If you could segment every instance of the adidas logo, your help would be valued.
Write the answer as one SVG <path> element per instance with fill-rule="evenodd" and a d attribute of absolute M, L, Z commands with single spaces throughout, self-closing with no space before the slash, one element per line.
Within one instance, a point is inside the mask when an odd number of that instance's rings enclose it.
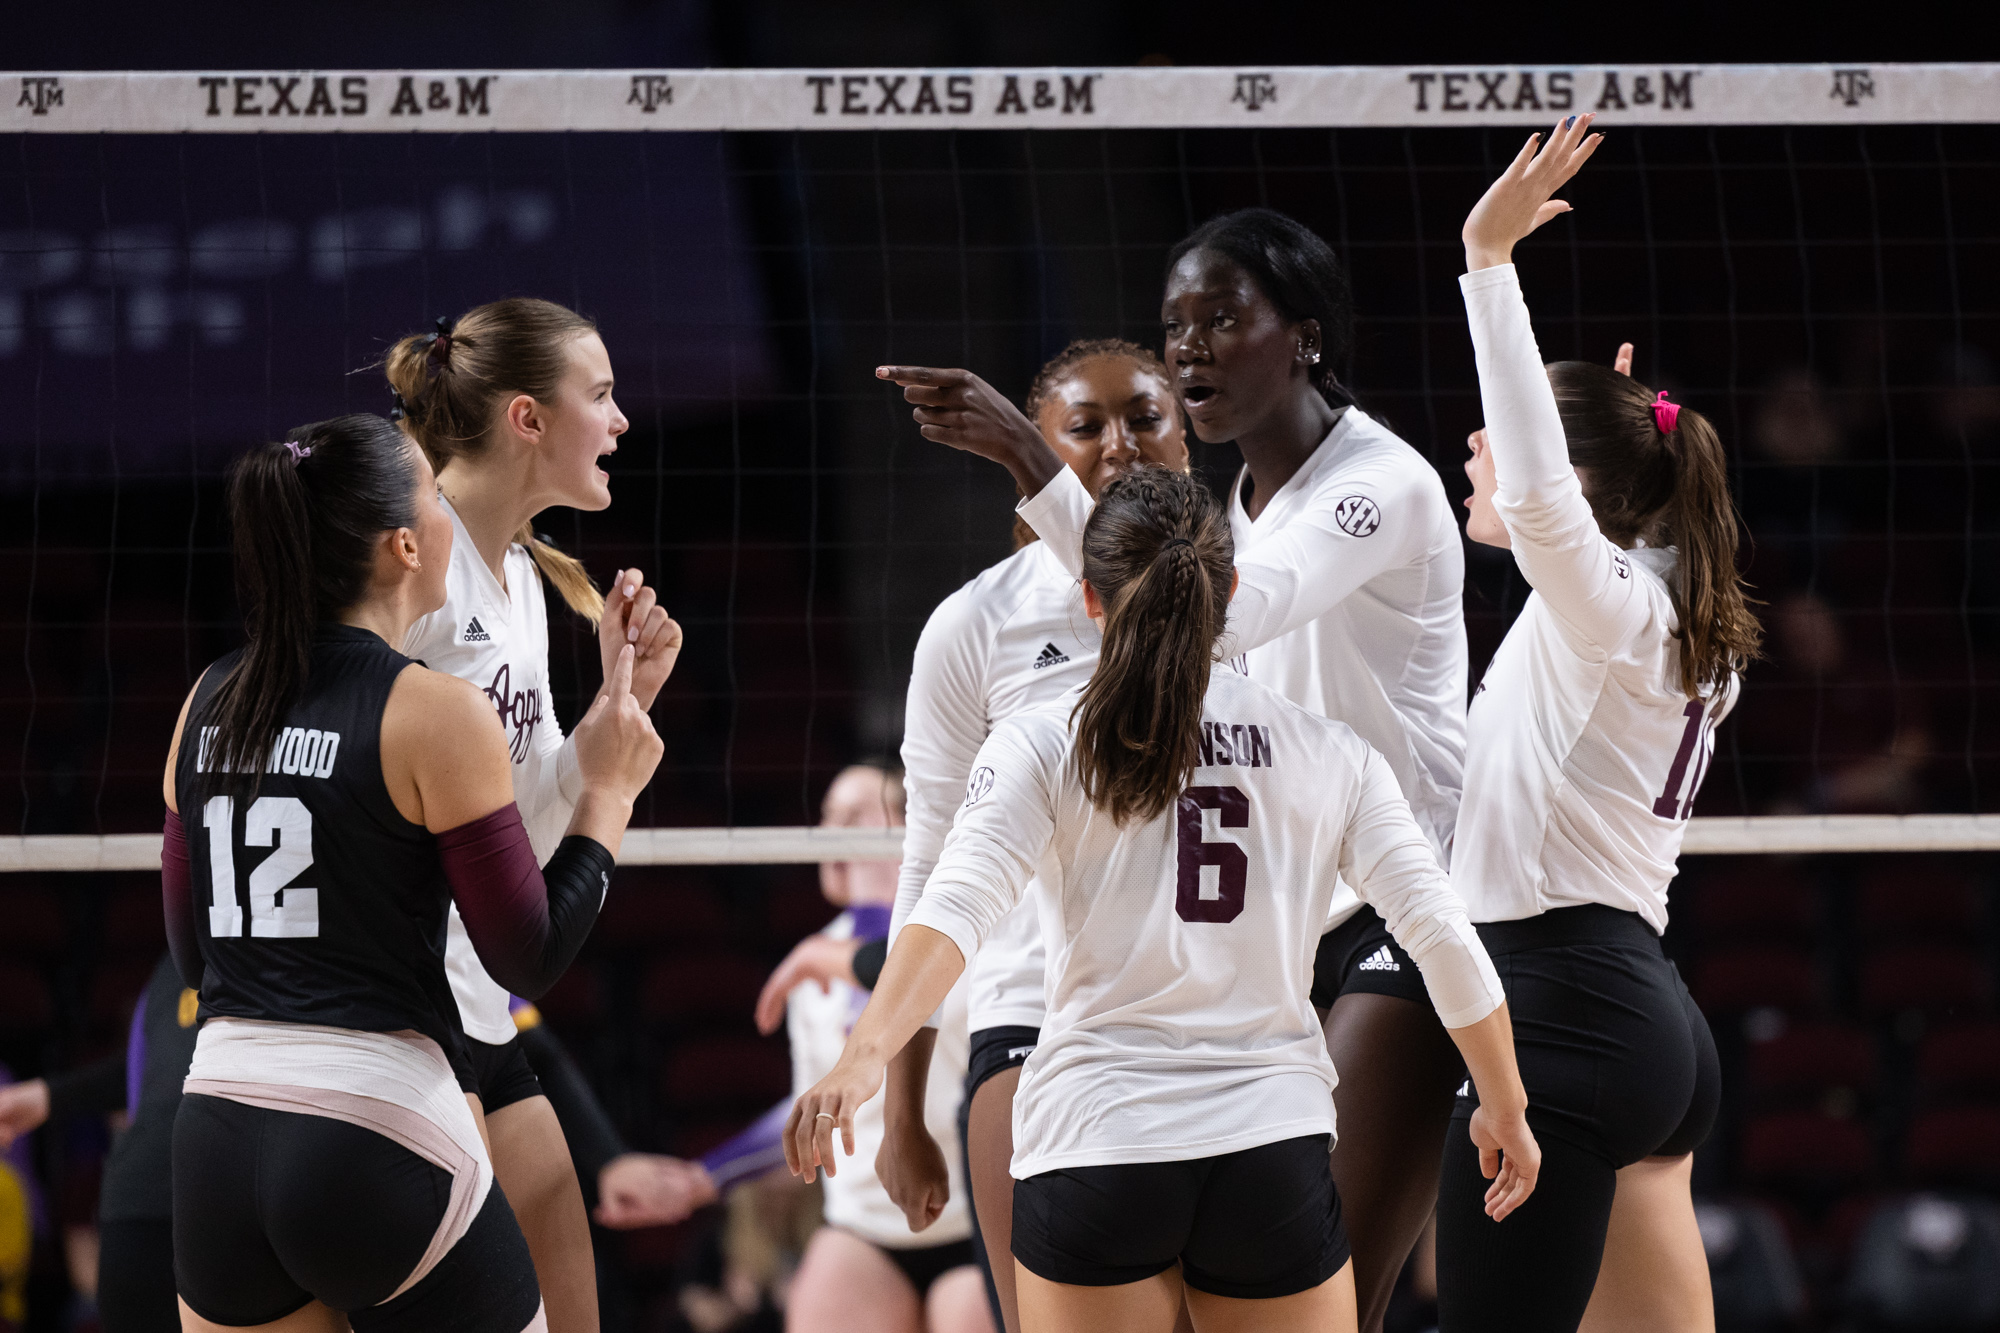
<path fill-rule="evenodd" d="M 1400 971 L 1400 966 L 1393 956 L 1387 945 L 1380 947 L 1365 960 L 1358 965 L 1357 970 Z"/>
<path fill-rule="evenodd" d="M 1061 652 L 1055 644 L 1047 643 L 1032 665 L 1032 669 L 1037 670 L 1069 662 L 1069 656 Z"/>
<path fill-rule="evenodd" d="M 476 642 L 487 642 L 491 640 L 490 634 L 484 630 L 476 616 L 468 622 L 463 632 L 462 641 L 467 643 Z"/>

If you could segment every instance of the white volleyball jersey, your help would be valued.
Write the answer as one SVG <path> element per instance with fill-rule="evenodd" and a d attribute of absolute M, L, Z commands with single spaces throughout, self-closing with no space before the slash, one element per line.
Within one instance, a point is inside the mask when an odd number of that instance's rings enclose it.
<path fill-rule="evenodd" d="M 1521 919 L 1563 906 L 1597 902 L 1638 913 L 1659 932 L 1667 925 L 1667 892 L 1695 796 L 1712 756 L 1715 728 L 1737 700 L 1738 678 L 1704 697 L 1691 699 L 1681 686 L 1677 615 L 1668 587 L 1677 554 L 1671 549 L 1621 549 L 1603 536 L 1568 458 L 1565 435 L 1512 264 L 1468 273 L 1461 278 L 1478 365 L 1487 434 L 1497 478 L 1496 511 L 1507 529 L 1516 562 L 1534 591 L 1498 650 L 1471 703 L 1466 784 L 1456 849 L 1455 879 L 1475 922 Z"/>
<path fill-rule="evenodd" d="M 987 569 L 941 603 L 929 619 L 917 646 L 905 714 L 904 764 L 908 824 L 891 938 L 917 903 L 965 794 L 979 750 L 994 725 L 1023 709 L 1057 697 L 1088 679 L 1099 651 L 1100 633 L 1083 609 L 1080 584 L 1039 541 Z M 1026 902 L 988 933 L 968 970 L 968 1013 L 971 1032 L 1002 1026 L 1039 1027 L 1045 1014 L 1043 943 L 1035 910 Z"/>
<path fill-rule="evenodd" d="M 483 690 L 498 712 L 510 747 L 516 800 L 538 861 L 545 864 L 559 846 L 583 789 L 573 742 L 566 741 L 549 695 L 547 614 L 540 572 L 524 545 L 511 545 L 505 559 L 506 588 L 484 563 L 459 516 L 448 501 L 443 505 L 455 526 L 445 605 L 414 624 L 401 651 L 434 669 L 468 680 Z M 449 918 L 446 966 L 467 1035 L 490 1044 L 504 1044 L 516 1037 L 507 991 L 490 978 L 477 958 L 455 904 Z"/>
<path fill-rule="evenodd" d="M 1015 1097 L 1013 1176 L 1023 1178 L 1060 1167 L 1195 1159 L 1334 1129 L 1334 1071 L 1309 993 L 1314 958 L 1340 877 L 1354 886 L 1418 963 L 1440 1016 L 1449 1028 L 1477 1022 L 1502 1002 L 1499 979 L 1385 761 L 1345 725 L 1322 718 L 1230 670 L 1214 670 L 1204 706 L 1201 761 L 1186 792 L 1158 818 L 1119 827 L 1089 803 L 1078 776 L 1071 725 L 1074 693 L 999 723 L 981 750 L 968 797 L 911 921 L 943 932 L 970 958 L 984 933 L 1011 911 L 1031 883 L 1048 948 L 1048 1015 Z"/>
<path fill-rule="evenodd" d="M 1357 408 L 1348 408 L 1300 470 L 1250 519 L 1240 500 L 1248 469 L 1231 486 L 1230 512 L 1239 580 L 1221 650 L 1226 658 L 1243 654 L 1246 674 L 1297 704 L 1347 724 L 1384 757 L 1443 864 L 1449 867 L 1463 778 L 1468 667 L 1463 611 L 1464 556 L 1460 534 L 1438 472 L 1413 448 Z M 1059 476 L 1019 510 L 1073 572 L 1081 570 L 1081 533 L 1093 505 L 1081 484 Z M 1358 910 L 1359 901 L 1344 891 L 1336 904 L 1336 924 Z"/>
<path fill-rule="evenodd" d="M 950 1198 L 936 1223 L 913 1234 L 901 1209 L 891 1200 L 875 1172 L 875 1158 L 884 1140 L 883 1095 L 872 1096 L 854 1115 L 855 1154 L 846 1156 L 836 1135 L 836 1174 L 823 1175 L 825 1221 L 847 1229 L 884 1248 L 914 1248 L 948 1244 L 967 1239 L 972 1232 L 957 1132 L 957 1117 L 969 1052 L 963 979 L 944 1003 L 926 1091 L 925 1122 L 948 1165 Z M 802 983 L 787 996 L 787 1031 L 791 1049 L 795 1100 L 832 1071 L 870 994 L 836 979 L 824 993 L 816 982 Z M 844 911 L 822 933 L 834 939 L 852 938 L 854 918 Z"/>

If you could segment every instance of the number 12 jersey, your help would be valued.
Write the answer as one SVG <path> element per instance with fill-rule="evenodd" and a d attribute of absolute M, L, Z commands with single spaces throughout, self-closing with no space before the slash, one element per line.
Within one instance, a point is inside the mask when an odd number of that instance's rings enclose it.
<path fill-rule="evenodd" d="M 324 623 L 313 647 L 307 683 L 284 718 L 266 773 L 249 800 L 209 791 L 212 737 L 199 723 L 239 652 L 210 666 L 196 690 L 177 758 L 175 786 L 187 839 L 196 932 L 205 968 L 200 1003 L 210 1014 L 369 1031 L 414 1030 L 436 1041 L 462 1075 L 469 1072 L 444 960 L 447 910 L 452 900 L 433 834 L 399 813 L 383 779 L 380 743 L 382 716 L 395 681 L 412 663 L 369 630 Z"/>
<path fill-rule="evenodd" d="M 1228 669 L 1215 669 L 1203 709 L 1201 752 L 1191 785 L 1157 818 L 1119 826 L 1090 803 L 1079 780 L 1070 721 L 1077 692 L 1000 721 L 981 749 L 952 832 L 909 922 L 944 932 L 967 956 L 1020 899 L 1031 880 L 1048 959 L 1048 1015 L 1015 1099 L 1015 1178 L 1065 1167 L 1197 1159 L 1336 1128 L 1330 1094 L 1337 1080 L 1308 994 L 1314 954 L 1341 878 L 1377 909 L 1419 965 L 1445 1025 L 1459 1028 L 1488 1015 L 1503 999 L 1496 974 L 1385 761 L 1345 725 L 1319 717 Z"/>

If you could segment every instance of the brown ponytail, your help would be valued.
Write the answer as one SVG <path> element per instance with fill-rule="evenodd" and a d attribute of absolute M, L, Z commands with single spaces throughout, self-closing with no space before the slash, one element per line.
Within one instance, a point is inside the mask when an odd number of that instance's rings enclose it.
<path fill-rule="evenodd" d="M 376 545 L 383 533 L 414 525 L 418 463 L 407 439 L 388 420 L 357 414 L 297 428 L 284 444 L 264 444 L 238 460 L 231 472 L 228 500 L 238 595 L 247 631 L 246 645 L 183 742 L 197 744 L 205 791 L 253 792 L 269 761 L 270 749 L 286 713 L 304 688 L 318 627 L 364 599 L 374 574 Z"/>
<path fill-rule="evenodd" d="M 511 298 L 476 307 L 454 324 L 440 319 L 438 333 L 406 336 L 391 346 L 382 367 L 405 412 L 405 425 L 440 473 L 453 458 L 475 457 L 484 449 L 494 414 L 502 402 L 520 393 L 543 400 L 552 397 L 567 367 L 566 350 L 569 341 L 597 330 L 594 322 L 558 304 L 531 298 Z M 537 566 L 574 612 L 594 623 L 602 617 L 604 600 L 580 561 L 537 537 L 526 523 L 514 539 L 528 550 Z"/>
<path fill-rule="evenodd" d="M 1566 433 L 1570 462 L 1583 472 L 1586 492 L 1604 535 L 1625 548 L 1640 540 L 1679 549 L 1671 592 L 1681 624 L 1679 632 L 1682 689 L 1692 697 L 1714 688 L 1759 656 L 1761 630 L 1736 565 L 1739 521 L 1728 487 L 1725 455 L 1719 436 L 1707 418 L 1684 406 L 1669 418 L 1671 430 L 1654 411 L 1655 394 L 1632 378 L 1591 362 L 1556 362 L 1547 367 Z"/>
<path fill-rule="evenodd" d="M 1084 575 L 1107 609 L 1098 664 L 1074 712 L 1078 761 L 1085 790 L 1093 804 L 1119 823 L 1156 818 L 1182 793 L 1197 762 L 1202 713 L 1216 642 L 1224 627 L 1232 584 L 1233 540 L 1221 507 L 1206 487 L 1190 475 L 1156 467 L 1141 467 L 1105 487 L 1083 536 Z"/>

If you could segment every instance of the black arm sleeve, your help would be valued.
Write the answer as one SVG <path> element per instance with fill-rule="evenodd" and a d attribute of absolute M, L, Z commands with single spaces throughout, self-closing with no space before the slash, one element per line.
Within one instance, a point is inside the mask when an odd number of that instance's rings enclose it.
<path fill-rule="evenodd" d="M 191 866 L 183 826 L 176 812 L 167 809 L 164 816 L 162 858 L 162 887 L 164 922 L 170 951 L 185 986 L 199 991 L 205 971 L 194 914 L 191 880 Z"/>
<path fill-rule="evenodd" d="M 594 1209 L 598 1201 L 596 1180 L 603 1167 L 629 1150 L 598 1097 L 559 1039 L 540 1023 L 519 1032 L 521 1046 L 557 1116 L 567 1142 L 588 1209 Z"/>
<path fill-rule="evenodd" d="M 862 944 L 854 955 L 852 966 L 857 981 L 865 989 L 873 991 L 886 961 L 889 940 L 885 937 L 870 940 Z"/>
<path fill-rule="evenodd" d="M 440 859 L 475 951 L 493 980 L 517 996 L 538 1000 L 566 970 L 592 928 L 604 900 L 615 863 L 609 851 L 590 837 L 565 836 L 546 868 L 538 867 L 516 806 L 512 803 L 492 814 L 436 835 Z"/>
<path fill-rule="evenodd" d="M 51 1119 L 80 1115 L 105 1114 L 125 1108 L 127 1100 L 126 1055 L 121 1050 L 79 1068 L 46 1076 Z"/>

